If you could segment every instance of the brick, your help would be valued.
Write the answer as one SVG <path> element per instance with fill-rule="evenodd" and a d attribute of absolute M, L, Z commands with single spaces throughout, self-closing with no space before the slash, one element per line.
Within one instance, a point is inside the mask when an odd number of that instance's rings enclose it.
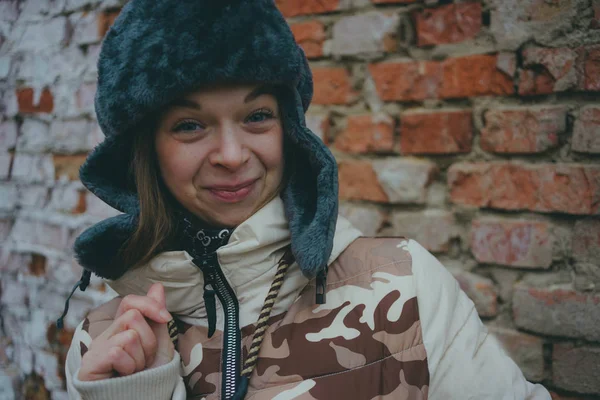
<path fill-rule="evenodd" d="M 541 222 L 514 220 L 508 220 L 497 218 L 481 218 L 473 221 L 471 227 L 470 242 L 471 250 L 478 262 L 498 264 L 517 267 L 526 267 L 531 268 L 540 267 L 549 268 L 552 262 L 552 253 L 553 239 L 551 235 L 549 223 Z"/>
<path fill-rule="evenodd" d="M 442 73 L 441 63 L 437 62 L 424 61 L 422 62 L 390 62 L 371 64 L 368 67 L 369 72 L 373 79 L 379 98 L 384 101 L 417 101 L 437 97 Z"/>
<path fill-rule="evenodd" d="M 54 167 L 52 163 L 52 156 L 48 154 L 32 154 L 16 153 L 14 157 L 12 169 L 12 179 L 27 183 L 48 183 L 54 181 Z"/>
<path fill-rule="evenodd" d="M 86 197 L 80 182 L 76 181 L 77 182 L 70 182 L 66 184 L 55 185 L 52 190 L 52 193 L 50 201 L 49 208 L 53 210 L 78 214 L 85 211 Z"/>
<path fill-rule="evenodd" d="M 520 72 L 519 95 L 532 95 L 547 94 L 569 90 L 590 91 L 600 91 L 600 45 L 594 45 L 576 48 L 529 48 L 523 51 L 523 64 L 525 69 Z"/>
<path fill-rule="evenodd" d="M 489 279 L 463 270 L 459 268 L 448 268 L 454 277 L 458 282 L 460 287 L 473 302 L 480 317 L 492 317 L 496 316 L 498 312 L 497 297 L 497 292 L 492 281 Z"/>
<path fill-rule="evenodd" d="M 49 133 L 49 128 L 47 123 L 40 120 L 29 118 L 25 118 L 20 129 L 21 133 L 18 139 L 17 148 L 18 151 L 33 152 L 44 152 L 50 149 L 51 143 L 51 139 Z"/>
<path fill-rule="evenodd" d="M 347 70 L 343 68 L 315 68 L 312 70 L 315 89 L 313 99 L 313 104 L 347 104 L 355 100 L 358 95 L 353 89 L 350 81 L 350 77 Z"/>
<path fill-rule="evenodd" d="M 350 153 L 387 152 L 393 151 L 394 145 L 394 132 L 395 122 L 389 116 L 381 114 L 380 115 L 368 114 L 370 115 L 348 116 L 346 129 L 339 133 L 335 140 L 334 144 L 336 148 L 342 151 Z"/>
<path fill-rule="evenodd" d="M 583 339 L 591 341 L 600 341 L 600 295 L 573 291 L 567 288 L 563 289 L 559 288 L 553 289 L 528 287 L 521 285 L 517 285 L 514 290 L 512 306 L 514 321 L 518 327 L 537 333 L 548 335 Z"/>
<path fill-rule="evenodd" d="M 442 64 L 443 68 L 443 76 L 439 93 L 439 97 L 444 98 L 457 98 L 478 96 L 501 95 L 506 95 L 513 94 L 515 90 L 511 77 L 497 68 L 497 55 L 473 55 L 464 57 L 446 59 Z"/>
<path fill-rule="evenodd" d="M 18 103 L 18 109 L 20 113 L 50 113 L 54 110 L 54 105 L 52 93 L 47 88 L 43 90 L 39 99 L 35 104 L 34 101 L 34 90 L 30 88 L 26 88 L 24 89 L 18 89 L 16 92 Z"/>
<path fill-rule="evenodd" d="M 84 12 L 73 13 L 69 17 L 69 21 L 73 31 L 71 40 L 78 45 L 85 45 L 97 43 L 102 39 L 103 35 L 99 35 L 98 22 L 98 16 L 96 12 L 89 12 Z"/>
<path fill-rule="evenodd" d="M 451 4 L 433 8 L 427 8 L 414 14 L 418 46 L 424 46 L 448 43 L 455 43 L 475 38 L 481 30 L 482 22 L 482 8 L 480 3 L 470 2 L 465 3 Z"/>
<path fill-rule="evenodd" d="M 17 140 L 17 126 L 16 122 L 11 120 L 7 120 L 0 123 L 0 150 L 7 150 L 12 149 L 15 147 Z"/>
<path fill-rule="evenodd" d="M 451 240 L 459 235 L 458 229 L 453 213 L 442 210 L 429 209 L 421 212 L 394 212 L 390 217 L 391 228 L 385 232 L 386 235 L 401 236 L 414 239 L 429 251 L 438 253 L 445 252 L 449 250 Z"/>
<path fill-rule="evenodd" d="M 59 223 L 58 221 L 45 220 L 31 216 L 25 216 L 16 219 L 15 224 L 11 233 L 11 239 L 21 243 L 42 246 L 46 246 L 54 249 L 65 250 L 68 238 L 68 227 Z"/>
<path fill-rule="evenodd" d="M 338 10 L 340 4 L 340 0 L 306 0 L 302 1 L 292 0 L 275 0 L 276 5 L 284 16 L 288 18 L 301 15 L 316 14 L 327 13 Z"/>
<path fill-rule="evenodd" d="M 595 165 L 561 164 L 541 164 L 529 165 L 517 163 L 458 163 L 451 166 L 448 171 L 448 182 L 451 200 L 455 203 L 467 206 L 484 207 L 509 210 L 526 210 L 544 212 L 562 212 L 572 214 L 587 215 L 598 214 L 600 210 L 600 167 Z"/>
<path fill-rule="evenodd" d="M 369 71 L 374 80 L 378 95 L 385 101 L 409 101 L 422 100 L 430 98 L 456 98 L 495 95 L 506 95 L 514 93 L 512 78 L 498 68 L 498 60 L 497 55 L 473 55 L 469 56 L 447 59 L 441 62 L 432 61 L 370 64 Z"/>
<path fill-rule="evenodd" d="M 585 49 L 586 54 L 584 64 L 584 75 L 583 90 L 590 91 L 600 91 L 600 46 L 591 46 Z"/>
<path fill-rule="evenodd" d="M 32 257 L 31 262 L 29 265 L 29 274 L 36 276 L 45 276 L 47 260 L 45 256 L 38 254 L 33 254 Z"/>
<path fill-rule="evenodd" d="M 66 120 L 68 121 L 55 120 L 50 127 L 50 135 L 52 139 L 52 150 L 57 153 L 68 154 L 80 153 L 85 152 L 89 152 L 92 148 L 90 137 L 93 129 L 92 124 L 88 121 L 84 119 L 78 119 L 76 120 Z"/>
<path fill-rule="evenodd" d="M 4 115 L 5 118 L 11 118 L 17 116 L 19 111 L 17 92 L 13 90 L 5 90 L 4 92 L 0 91 L 0 110 Z"/>
<path fill-rule="evenodd" d="M 68 35 L 69 31 L 66 17 L 56 17 L 58 18 L 46 19 L 39 22 L 28 24 L 24 26 L 22 35 L 20 36 L 15 50 L 30 52 L 36 52 L 51 49 L 58 50 L 68 42 Z"/>
<path fill-rule="evenodd" d="M 577 152 L 594 153 L 600 153 L 600 107 L 596 106 L 587 106 L 582 108 L 575 122 L 573 130 L 572 149 Z"/>
<path fill-rule="evenodd" d="M 488 110 L 484 115 L 485 125 L 481 132 L 480 146 L 486 151 L 500 153 L 536 153 L 545 151 L 558 145 L 559 134 L 566 132 L 567 110 L 563 107 L 496 109 Z"/>
<path fill-rule="evenodd" d="M 340 213 L 351 222 L 353 226 L 360 230 L 365 236 L 376 236 L 380 230 L 384 221 L 384 216 L 382 212 L 375 208 L 344 203 L 340 207 Z"/>
<path fill-rule="evenodd" d="M 579 85 L 578 69 L 581 62 L 581 54 L 577 49 L 561 48 L 550 49 L 548 48 L 534 48 L 526 48 L 522 53 L 523 65 L 527 68 L 521 72 L 519 86 L 519 94 L 524 95 L 530 95 L 547 94 L 555 92 L 576 89 Z"/>
<path fill-rule="evenodd" d="M 317 58 L 323 56 L 323 44 L 326 38 L 325 29 L 323 23 L 316 21 L 305 22 L 292 24 L 290 27 L 296 41 L 303 49 L 308 58 Z"/>
<path fill-rule="evenodd" d="M 17 187 L 14 185 L 2 184 L 0 187 L 0 211 L 13 211 L 17 204 L 18 194 Z"/>
<path fill-rule="evenodd" d="M 20 184 L 17 191 L 17 204 L 23 209 L 29 208 L 30 209 L 43 209 L 46 205 L 48 201 L 48 188 L 46 184 L 30 184 L 26 185 Z"/>
<path fill-rule="evenodd" d="M 76 97 L 75 103 L 78 112 L 87 114 L 94 115 L 94 102 L 95 96 L 97 89 L 96 83 L 84 83 L 77 91 L 75 95 Z"/>
<path fill-rule="evenodd" d="M 383 203 L 402 204 L 412 203 L 423 204 L 427 198 L 428 187 L 437 169 L 435 164 L 425 160 L 390 158 L 378 160 L 372 162 L 356 160 L 343 160 L 339 164 L 340 198 L 348 200 L 363 200 Z"/>
<path fill-rule="evenodd" d="M 105 36 L 109 29 L 113 24 L 121 11 L 104 11 L 98 15 L 97 24 L 97 36 L 101 38 Z"/>
<path fill-rule="evenodd" d="M 2 305 L 9 306 L 21 304 L 27 304 L 29 300 L 28 288 L 27 285 L 21 282 L 4 277 L 1 283 L 2 289 L 0 295 L 0 302 Z"/>
<path fill-rule="evenodd" d="M 573 257 L 578 261 L 586 262 L 587 261 L 592 262 L 600 260 L 600 219 L 586 219 L 575 222 L 573 233 L 572 247 Z"/>
<path fill-rule="evenodd" d="M 489 330 L 499 341 L 508 354 L 519 367 L 528 381 L 539 382 L 544 379 L 544 367 L 543 340 L 538 337 L 513 330 L 494 326 L 489 326 Z"/>
<path fill-rule="evenodd" d="M 592 20 L 590 24 L 590 28 L 595 29 L 600 29 L 600 0 L 592 0 L 592 6 L 594 13 L 593 19 Z"/>
<path fill-rule="evenodd" d="M 600 394 L 600 381 L 598 378 L 600 375 L 600 348 L 596 347 L 586 346 L 576 347 L 571 344 L 556 343 L 553 347 L 552 364 L 552 375 L 553 383 L 557 386 L 564 389 L 580 393 L 591 394 Z"/>
<path fill-rule="evenodd" d="M 54 155 L 53 159 L 54 167 L 56 172 L 55 175 L 58 180 L 61 176 L 65 176 L 72 181 L 79 180 L 79 169 L 86 159 L 86 155 Z"/>
<path fill-rule="evenodd" d="M 472 124 L 471 109 L 462 111 L 445 111 L 439 112 L 417 111 L 404 112 L 401 116 L 400 139 L 400 146 L 402 154 L 445 154 L 466 153 L 471 151 L 473 133 Z"/>
<path fill-rule="evenodd" d="M 530 40 L 548 45 L 554 41 L 560 36 L 566 36 L 574 31 L 578 25 L 582 10 L 588 7 L 587 1 L 572 0 L 568 1 L 522 0 L 517 1 L 493 0 L 488 3 L 491 13 L 490 29 L 499 47 L 504 48 L 516 49 L 522 44 Z"/>
<path fill-rule="evenodd" d="M 392 14 L 374 11 L 342 18 L 333 25 L 333 39 L 331 45 L 331 54 L 338 56 L 342 56 L 388 52 L 394 51 L 397 47 L 396 38 L 396 32 L 398 31 L 399 19 L 398 14 Z"/>
<path fill-rule="evenodd" d="M 339 195 L 341 199 L 350 200 L 362 200 L 385 203 L 390 200 L 378 181 L 376 173 L 371 163 L 367 161 L 348 160 L 339 162 Z"/>
<path fill-rule="evenodd" d="M 328 142 L 328 136 L 331 122 L 329 113 L 316 113 L 310 112 L 306 114 L 306 124 L 308 128 L 322 140 L 327 146 Z"/>

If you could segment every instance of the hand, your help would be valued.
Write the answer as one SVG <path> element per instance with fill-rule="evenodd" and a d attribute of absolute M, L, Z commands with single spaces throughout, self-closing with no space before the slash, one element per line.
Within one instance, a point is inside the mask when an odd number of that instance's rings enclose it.
<path fill-rule="evenodd" d="M 146 296 L 128 295 L 122 299 L 113 322 L 105 331 L 93 340 L 88 351 L 83 356 L 78 376 L 80 381 L 91 381 L 105 379 L 117 376 L 125 376 L 148 369 L 164 365 L 172 360 L 174 353 L 174 347 L 168 333 L 167 324 L 172 318 L 166 309 L 164 289 L 161 284 L 157 283 L 151 286 Z"/>

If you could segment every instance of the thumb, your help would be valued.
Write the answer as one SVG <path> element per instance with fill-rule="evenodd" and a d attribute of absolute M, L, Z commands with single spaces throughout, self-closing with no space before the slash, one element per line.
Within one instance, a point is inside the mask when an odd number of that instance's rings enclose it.
<path fill-rule="evenodd" d="M 160 306 L 166 309 L 166 301 L 164 289 L 163 285 L 160 283 L 154 283 L 150 288 L 147 293 L 147 297 L 151 298 L 157 302 Z"/>

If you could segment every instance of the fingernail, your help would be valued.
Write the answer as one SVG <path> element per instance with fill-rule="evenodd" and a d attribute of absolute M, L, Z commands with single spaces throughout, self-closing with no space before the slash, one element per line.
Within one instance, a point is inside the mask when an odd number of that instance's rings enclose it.
<path fill-rule="evenodd" d="M 160 315 L 163 319 L 167 321 L 167 322 L 171 320 L 171 316 L 169 312 L 165 309 L 164 309 L 160 311 Z"/>

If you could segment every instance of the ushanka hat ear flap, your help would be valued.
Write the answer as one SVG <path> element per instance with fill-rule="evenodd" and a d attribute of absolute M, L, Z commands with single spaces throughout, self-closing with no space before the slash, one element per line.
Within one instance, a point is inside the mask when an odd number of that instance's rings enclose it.
<path fill-rule="evenodd" d="M 284 103 L 282 109 L 284 128 L 294 149 L 291 160 L 286 160 L 289 171 L 288 182 L 281 195 L 289 224 L 292 240 L 292 251 L 305 276 L 312 279 L 320 272 L 326 272 L 328 260 L 332 250 L 338 211 L 338 172 L 335 158 L 319 137 L 306 127 L 305 118 L 298 91 L 294 90 L 281 100 Z"/>
<path fill-rule="evenodd" d="M 75 242 L 75 252 L 81 266 L 103 277 L 114 279 L 125 273 L 130 266 L 115 262 L 115 258 L 129 234 L 135 230 L 139 211 L 139 200 L 129 172 L 133 152 L 132 143 L 150 116 L 155 116 L 172 101 L 202 87 L 224 84 L 267 84 L 287 87 L 283 111 L 286 134 L 296 153 L 295 164 L 282 196 L 290 225 L 292 248 L 297 261 L 306 276 L 312 277 L 325 270 L 333 245 L 333 236 L 337 215 L 337 170 L 334 158 L 321 140 L 306 128 L 304 116 L 312 97 L 312 75 L 303 51 L 296 43 L 289 27 L 272 0 L 129 0 L 104 39 L 98 63 L 98 81 L 95 105 L 98 121 L 106 138 L 90 155 L 80 171 L 81 182 L 103 201 L 125 214 L 102 222 L 88 229 Z"/>

